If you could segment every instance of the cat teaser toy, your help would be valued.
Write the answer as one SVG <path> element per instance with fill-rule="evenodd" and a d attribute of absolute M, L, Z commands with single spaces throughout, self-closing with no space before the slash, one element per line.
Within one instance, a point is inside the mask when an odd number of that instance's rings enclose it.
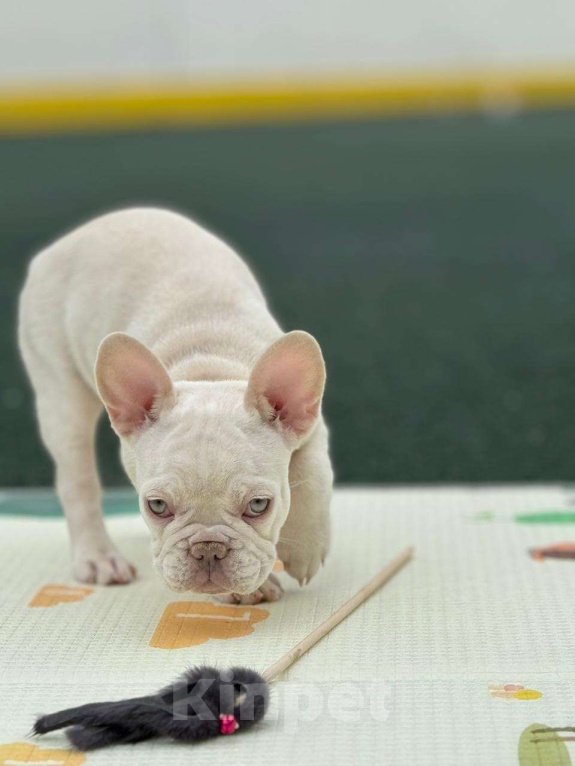
<path fill-rule="evenodd" d="M 269 699 L 269 684 L 350 614 L 375 591 L 387 582 L 412 558 L 413 548 L 408 548 L 396 557 L 358 592 L 334 613 L 261 675 L 252 669 L 238 667 L 222 670 L 207 666 L 194 668 L 186 672 L 172 685 L 152 695 L 113 702 L 92 703 L 43 716 L 36 720 L 34 734 L 44 734 L 65 728 L 67 737 L 77 749 L 85 751 L 116 744 L 141 742 L 155 737 L 165 737 L 190 743 L 247 730 L 265 716 Z"/>

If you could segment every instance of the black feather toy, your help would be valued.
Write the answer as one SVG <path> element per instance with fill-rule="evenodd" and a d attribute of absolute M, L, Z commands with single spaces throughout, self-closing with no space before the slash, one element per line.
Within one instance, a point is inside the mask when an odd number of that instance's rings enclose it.
<path fill-rule="evenodd" d="M 237 667 L 221 671 L 209 666 L 194 668 L 188 671 L 173 684 L 152 695 L 113 702 L 92 703 L 39 717 L 34 726 L 34 734 L 43 734 L 66 728 L 66 735 L 76 749 L 86 751 L 112 745 L 141 742 L 158 736 L 191 743 L 250 729 L 265 716 L 269 700 L 269 683 L 292 664 L 397 572 L 412 556 L 413 550 L 409 548 L 391 562 L 363 588 L 310 634 L 261 675 L 254 670 Z"/>
<path fill-rule="evenodd" d="M 64 728 L 71 743 L 79 750 L 86 751 L 109 745 L 140 742 L 155 737 L 164 737 L 187 742 L 195 742 L 234 732 L 238 727 L 246 731 L 265 715 L 269 698 L 268 685 L 256 671 L 242 668 L 220 671 L 206 666 L 189 670 L 171 686 L 160 690 L 157 694 L 113 702 L 92 703 L 41 717 L 35 723 L 34 734 L 43 734 Z"/>

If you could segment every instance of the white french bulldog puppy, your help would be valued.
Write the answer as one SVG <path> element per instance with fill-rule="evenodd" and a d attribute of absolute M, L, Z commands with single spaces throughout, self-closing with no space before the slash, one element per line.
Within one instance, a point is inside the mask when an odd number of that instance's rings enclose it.
<path fill-rule="evenodd" d="M 256 280 L 238 255 L 219 239 L 181 215 L 157 209 L 133 209 L 105 215 L 70 233 L 34 258 L 20 299 L 19 336 L 21 351 L 35 392 L 41 435 L 56 465 L 56 488 L 66 516 L 71 538 L 74 574 L 80 581 L 104 584 L 131 582 L 136 572 L 113 545 L 104 526 L 94 444 L 95 428 L 104 404 L 120 443 L 124 468 L 138 492 L 141 512 L 151 532 L 154 565 L 172 589 L 214 594 L 231 603 L 255 603 L 279 598 L 281 589 L 271 570 L 278 555 L 288 572 L 302 584 L 314 576 L 327 554 L 332 476 L 326 428 L 320 413 L 326 370 L 318 343 L 306 332 L 283 333 L 269 312 Z"/>

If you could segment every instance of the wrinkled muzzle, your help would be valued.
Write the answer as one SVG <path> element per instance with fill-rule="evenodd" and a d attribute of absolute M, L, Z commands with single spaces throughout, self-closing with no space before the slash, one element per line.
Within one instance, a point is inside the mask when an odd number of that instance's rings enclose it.
<path fill-rule="evenodd" d="M 186 530 L 189 534 L 179 534 L 177 540 L 166 540 L 154 553 L 154 565 L 171 589 L 178 592 L 190 590 L 210 594 L 236 593 L 243 594 L 252 593 L 266 580 L 272 570 L 276 557 L 275 544 L 261 538 L 253 539 L 242 538 L 229 528 L 196 528 L 200 525 L 193 525 L 195 529 Z"/>

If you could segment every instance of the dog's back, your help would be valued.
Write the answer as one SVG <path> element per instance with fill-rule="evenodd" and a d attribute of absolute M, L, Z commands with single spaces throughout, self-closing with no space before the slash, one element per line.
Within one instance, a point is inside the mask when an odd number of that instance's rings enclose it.
<path fill-rule="evenodd" d="M 235 346 L 239 361 L 250 364 L 264 346 L 279 336 L 280 330 L 269 314 L 260 288 L 247 266 L 228 245 L 183 215 L 159 209 L 135 208 L 104 215 L 73 231 L 39 254 L 32 261 L 20 304 L 20 341 L 26 361 L 28 347 L 45 348 L 76 366 L 84 381 L 93 387 L 93 368 L 99 343 L 110 332 L 123 331 L 142 341 L 163 358 L 177 356 L 181 343 L 190 343 L 190 332 L 199 346 L 216 354 L 223 344 Z"/>

